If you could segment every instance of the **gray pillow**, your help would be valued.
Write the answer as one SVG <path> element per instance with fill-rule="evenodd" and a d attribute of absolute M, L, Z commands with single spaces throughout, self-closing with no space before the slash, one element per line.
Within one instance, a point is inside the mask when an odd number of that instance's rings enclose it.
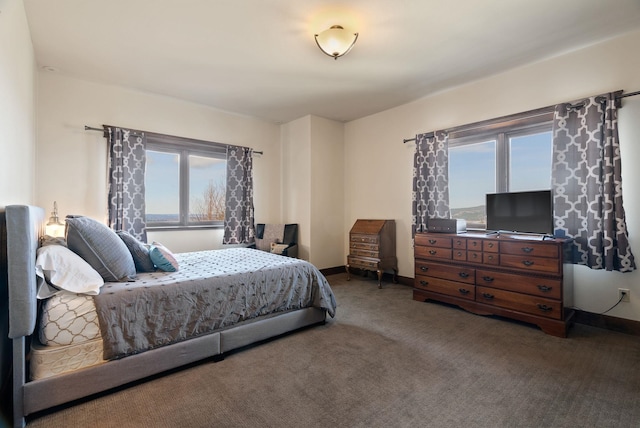
<path fill-rule="evenodd" d="M 150 254 L 149 247 L 126 231 L 116 231 L 116 234 L 120 237 L 127 247 L 132 255 L 137 272 L 151 272 L 155 271 L 155 266 L 151 259 Z"/>
<path fill-rule="evenodd" d="M 105 281 L 115 282 L 133 280 L 136 276 L 136 270 L 132 256 L 124 242 L 119 238 L 115 232 L 105 225 L 87 217 L 81 216 L 66 216 L 66 239 L 68 248 L 80 256 L 96 270 Z"/>

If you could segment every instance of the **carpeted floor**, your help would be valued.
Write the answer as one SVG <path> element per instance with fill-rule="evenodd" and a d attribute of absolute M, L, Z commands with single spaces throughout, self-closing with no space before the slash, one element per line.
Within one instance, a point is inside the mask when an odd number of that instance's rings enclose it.
<path fill-rule="evenodd" d="M 410 287 L 385 283 L 380 291 L 375 280 L 355 277 L 347 283 L 343 274 L 328 276 L 339 305 L 336 317 L 323 326 L 312 327 L 229 355 L 219 363 L 209 361 L 28 420 L 28 427 L 411 427 L 640 427 L 640 340 L 636 337 L 577 324 L 569 330 L 569 339 L 552 338 L 533 326 L 477 315 L 440 304 L 413 301 Z"/>

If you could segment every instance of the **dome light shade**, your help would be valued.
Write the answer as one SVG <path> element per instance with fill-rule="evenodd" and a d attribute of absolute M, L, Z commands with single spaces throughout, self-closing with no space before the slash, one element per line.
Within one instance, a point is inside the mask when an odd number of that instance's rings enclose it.
<path fill-rule="evenodd" d="M 333 25 L 328 29 L 318 34 L 315 34 L 315 39 L 318 46 L 325 54 L 332 57 L 337 60 L 337 58 L 344 55 L 349 52 L 355 43 L 358 37 L 358 33 L 351 33 L 347 31 L 340 25 Z"/>

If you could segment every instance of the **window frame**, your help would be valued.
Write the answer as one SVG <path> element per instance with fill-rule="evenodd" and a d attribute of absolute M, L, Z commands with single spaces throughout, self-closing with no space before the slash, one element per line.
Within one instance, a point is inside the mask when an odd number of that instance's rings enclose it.
<path fill-rule="evenodd" d="M 222 228 L 225 220 L 219 220 L 208 222 L 189 222 L 189 184 L 190 180 L 189 159 L 190 155 L 218 158 L 226 161 L 227 145 L 213 142 L 153 133 L 146 133 L 147 142 L 145 150 L 175 154 L 179 154 L 179 222 L 146 222 L 146 230 L 163 230 L 216 229 Z"/>
<path fill-rule="evenodd" d="M 510 187 L 509 179 L 510 138 L 552 131 L 554 107 L 545 108 L 466 125 L 449 130 L 449 136 L 448 143 L 449 149 L 490 141 L 495 141 L 496 158 L 495 183 L 496 192 L 507 192 Z M 472 222 L 467 224 L 468 229 L 486 230 L 486 224 Z"/>

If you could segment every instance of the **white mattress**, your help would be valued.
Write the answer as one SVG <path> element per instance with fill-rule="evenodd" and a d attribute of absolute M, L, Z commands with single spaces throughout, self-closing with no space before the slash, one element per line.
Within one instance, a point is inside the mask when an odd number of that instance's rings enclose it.
<path fill-rule="evenodd" d="M 102 339 L 99 338 L 81 343 L 63 346 L 46 346 L 36 343 L 32 343 L 31 347 L 30 370 L 30 380 L 42 379 L 62 374 L 68 372 L 104 363 Z"/>
<path fill-rule="evenodd" d="M 99 324 L 93 297 L 91 296 L 77 294 L 66 291 L 61 292 L 43 301 L 40 319 L 39 340 L 42 345 L 51 346 L 59 346 L 83 343 L 101 338 Z"/>
<path fill-rule="evenodd" d="M 40 325 L 38 337 L 40 343 L 33 342 L 31 346 L 30 375 L 31 380 L 42 379 L 98 364 L 103 363 L 103 345 L 95 305 L 92 296 L 82 295 L 64 291 L 43 301 L 40 316 Z"/>

